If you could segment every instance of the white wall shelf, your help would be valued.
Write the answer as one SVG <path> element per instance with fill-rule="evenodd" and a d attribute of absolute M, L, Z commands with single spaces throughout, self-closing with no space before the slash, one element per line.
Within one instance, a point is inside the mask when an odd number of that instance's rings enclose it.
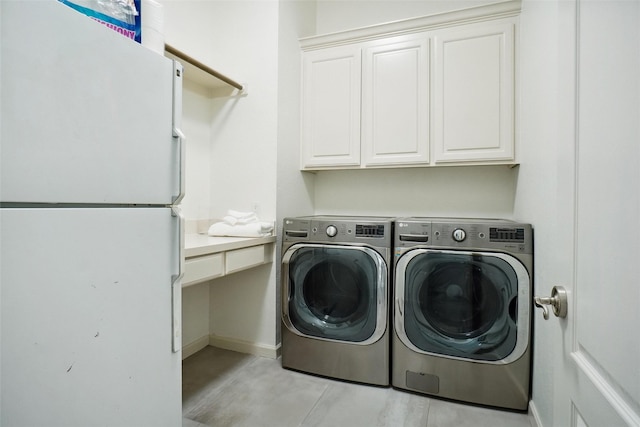
<path fill-rule="evenodd" d="M 224 74 L 217 71 L 187 54 L 168 44 L 165 44 L 165 56 L 172 59 L 178 60 L 184 67 L 185 79 L 192 81 L 200 85 L 218 92 L 228 90 L 230 95 L 235 90 L 244 94 L 246 93 L 246 85 L 240 83 Z"/>

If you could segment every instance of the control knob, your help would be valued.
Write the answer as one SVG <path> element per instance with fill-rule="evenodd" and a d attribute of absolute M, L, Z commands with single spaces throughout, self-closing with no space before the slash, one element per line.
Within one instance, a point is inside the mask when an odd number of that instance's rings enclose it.
<path fill-rule="evenodd" d="M 454 230 L 452 234 L 453 239 L 457 242 L 461 242 L 465 240 L 466 236 L 466 232 L 462 229 L 458 228 Z"/>
<path fill-rule="evenodd" d="M 327 236 L 331 237 L 335 237 L 336 236 L 338 231 L 336 226 L 332 225 L 330 225 L 326 228 L 326 232 Z"/>

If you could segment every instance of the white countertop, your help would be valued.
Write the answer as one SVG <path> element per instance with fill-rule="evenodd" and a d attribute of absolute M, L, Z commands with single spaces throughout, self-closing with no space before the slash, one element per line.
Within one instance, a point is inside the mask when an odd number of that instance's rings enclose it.
<path fill-rule="evenodd" d="M 204 234 L 185 234 L 185 256 L 186 258 L 210 254 L 248 247 L 273 243 L 276 241 L 276 236 L 271 236 L 254 238 L 232 237 L 215 237 Z"/>

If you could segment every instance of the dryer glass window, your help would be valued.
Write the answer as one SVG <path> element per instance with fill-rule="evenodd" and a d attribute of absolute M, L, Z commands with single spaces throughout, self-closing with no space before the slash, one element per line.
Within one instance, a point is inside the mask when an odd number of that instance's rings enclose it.
<path fill-rule="evenodd" d="M 516 325 L 517 311 L 518 279 L 512 267 L 502 259 L 488 255 L 443 253 L 433 252 L 417 256 L 408 263 L 405 272 L 405 331 L 408 338 L 415 346 L 424 351 L 480 360 L 501 360 L 511 353 L 516 345 L 517 331 Z"/>
<path fill-rule="evenodd" d="M 364 341 L 373 335 L 376 330 L 378 287 L 381 275 L 379 261 L 366 252 L 355 248 L 302 247 L 293 254 L 289 263 L 289 316 L 294 327 L 301 333 L 315 337 L 354 342 Z"/>

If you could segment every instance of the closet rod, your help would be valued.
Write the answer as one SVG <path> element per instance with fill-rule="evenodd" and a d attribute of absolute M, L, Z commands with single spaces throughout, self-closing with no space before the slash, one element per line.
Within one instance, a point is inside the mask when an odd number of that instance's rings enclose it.
<path fill-rule="evenodd" d="M 228 77 L 216 71 L 181 51 L 168 44 L 165 44 L 165 51 L 201 69 L 216 78 L 241 91 L 244 89 L 243 85 Z"/>

